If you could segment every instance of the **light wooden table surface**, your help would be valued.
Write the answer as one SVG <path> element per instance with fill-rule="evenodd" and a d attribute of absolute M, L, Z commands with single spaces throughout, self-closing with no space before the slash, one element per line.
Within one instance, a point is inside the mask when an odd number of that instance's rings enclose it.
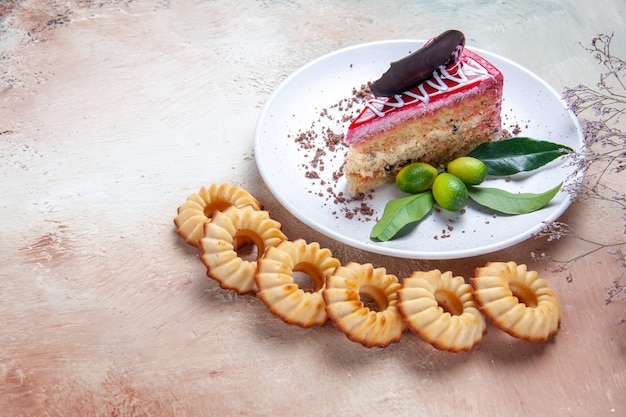
<path fill-rule="evenodd" d="M 403 260 L 356 250 L 329 239 L 298 221 L 272 197 L 254 165 L 253 134 L 262 106 L 283 79 L 309 61 L 343 47 L 369 41 L 406 38 L 425 39 L 452 27 L 463 30 L 468 44 L 505 56 L 536 73 L 556 89 L 596 83 L 600 68 L 579 43 L 587 45 L 596 33 L 616 32 L 615 51 L 626 51 L 623 33 L 626 3 L 608 0 L 564 2 L 526 1 L 280 1 L 120 0 L 84 1 L 22 0 L 0 4 L 0 336 L 0 415 L 5 416 L 214 416 L 240 415 L 383 416 L 626 416 L 626 326 L 617 322 L 626 314 L 624 300 L 605 305 L 605 291 L 622 271 L 606 250 L 580 260 L 569 283 L 566 274 L 547 271 L 552 265 L 534 262 L 529 253 L 548 251 L 561 259 L 575 256 L 586 248 L 574 240 L 531 239 L 497 253 L 449 261 Z M 370 262 L 398 274 L 437 267 L 469 278 L 474 268 L 492 260 L 513 260 L 539 270 L 556 290 L 562 305 L 562 324 L 558 335 L 549 343 L 533 344 L 513 339 L 490 325 L 482 344 L 469 353 L 452 354 L 435 350 L 410 332 L 388 349 L 367 349 L 348 340 L 331 325 L 307 330 L 287 325 L 273 316 L 254 295 L 239 296 L 210 281 L 196 251 L 176 236 L 173 221 L 178 206 L 200 186 L 227 181 L 248 188 L 282 224 L 286 234 L 322 243 L 342 261 Z M 597 239 L 620 239 L 624 230 L 620 211 L 590 201 L 573 203 L 561 220 Z M 610 179 L 623 190 L 624 176 Z"/>

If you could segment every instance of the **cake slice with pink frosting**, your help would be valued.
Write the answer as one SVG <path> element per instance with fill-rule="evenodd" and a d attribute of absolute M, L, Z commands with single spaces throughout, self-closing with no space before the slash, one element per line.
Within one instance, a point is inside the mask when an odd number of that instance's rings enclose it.
<path fill-rule="evenodd" d="M 364 109 L 352 122 L 345 136 L 345 141 L 350 147 L 345 161 L 344 170 L 350 192 L 354 194 L 367 191 L 393 179 L 402 167 L 413 162 L 426 162 L 436 166 L 468 153 L 481 143 L 499 139 L 501 132 L 501 112 L 503 85 L 503 76 L 497 68 L 481 56 L 464 48 L 464 37 L 462 33 L 454 30 L 445 32 L 427 43 L 424 47 L 399 61 L 392 63 L 389 71 L 370 86 L 375 97 L 367 102 Z M 414 71 L 421 71 L 424 75 L 416 75 Z"/>

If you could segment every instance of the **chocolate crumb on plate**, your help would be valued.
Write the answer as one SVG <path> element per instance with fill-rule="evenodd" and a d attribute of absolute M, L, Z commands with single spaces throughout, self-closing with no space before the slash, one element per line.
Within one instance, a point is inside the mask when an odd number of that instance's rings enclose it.
<path fill-rule="evenodd" d="M 310 184 L 312 188 L 323 186 L 320 190 L 307 190 L 311 193 L 323 198 L 328 202 L 339 207 L 339 210 L 333 210 L 333 215 L 340 213 L 346 218 L 369 222 L 375 211 L 366 203 L 373 198 L 371 193 L 367 194 L 363 193 L 347 198 L 339 188 L 339 181 L 343 176 L 343 161 L 348 150 L 347 146 L 344 142 L 344 131 L 358 113 L 364 102 L 372 97 L 368 84 L 364 84 L 358 89 L 354 86 L 350 97 L 341 99 L 336 103 L 318 111 L 318 120 L 312 123 L 309 130 L 298 132 L 294 135 L 289 133 L 288 137 L 293 139 L 307 161 L 300 166 L 304 169 L 304 177 L 311 180 Z M 331 171 L 330 176 L 324 172 L 331 161 L 337 161 L 340 157 L 341 164 L 339 168 Z"/>

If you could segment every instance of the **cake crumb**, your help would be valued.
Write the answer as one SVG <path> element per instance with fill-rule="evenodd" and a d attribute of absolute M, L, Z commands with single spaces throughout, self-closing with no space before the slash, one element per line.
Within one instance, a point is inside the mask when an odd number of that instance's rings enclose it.
<path fill-rule="evenodd" d="M 325 172 L 327 163 L 340 157 L 343 162 L 348 149 L 344 141 L 344 133 L 337 133 L 337 120 L 344 126 L 339 126 L 343 131 L 347 130 L 347 126 L 358 114 L 363 104 L 372 97 L 368 84 L 363 84 L 359 88 L 353 87 L 351 97 L 341 99 L 336 103 L 318 111 L 317 121 L 313 122 L 308 130 L 300 131 L 296 134 L 288 134 L 288 138 L 293 138 L 307 161 L 300 166 L 305 170 L 304 174 L 307 179 L 320 181 L 311 182 L 311 186 L 330 185 L 324 189 L 313 193 L 340 208 L 332 212 L 334 216 L 340 214 L 349 219 L 358 219 L 364 221 L 371 221 L 374 214 L 374 209 L 366 203 L 374 197 L 371 193 L 364 193 L 350 197 L 343 196 L 343 192 L 337 191 L 340 178 L 344 177 L 343 165 L 338 169 L 331 172 L 329 177 Z"/>

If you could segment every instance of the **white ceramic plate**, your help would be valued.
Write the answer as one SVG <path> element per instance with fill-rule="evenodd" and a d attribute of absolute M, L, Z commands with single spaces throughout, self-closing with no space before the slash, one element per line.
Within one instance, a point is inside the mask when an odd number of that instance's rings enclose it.
<path fill-rule="evenodd" d="M 434 210 L 421 221 L 404 229 L 396 238 L 385 243 L 369 239 L 370 232 L 388 200 L 404 196 L 392 183 L 378 188 L 366 203 L 374 212 L 373 216 L 357 215 L 351 219 L 344 215 L 344 210 L 356 207 L 361 203 L 335 204 L 332 196 L 346 190 L 345 178 L 334 179 L 333 175 L 342 165 L 346 148 L 340 146 L 334 153 L 325 148 L 322 132 L 329 127 L 336 133 L 346 132 L 349 123 L 340 119 L 347 110 L 332 106 L 351 97 L 353 89 L 376 79 L 389 67 L 389 63 L 402 57 L 422 46 L 424 41 L 398 40 L 363 44 L 343 49 L 314 60 L 288 77 L 270 97 L 259 118 L 255 134 L 255 156 L 259 171 L 272 193 L 294 216 L 320 232 L 348 245 L 372 252 L 405 258 L 428 259 L 447 259 L 474 256 L 500 250 L 527 239 L 541 230 L 544 222 L 556 220 L 570 205 L 569 195 L 562 191 L 544 208 L 530 214 L 511 216 L 497 214 L 470 202 L 464 213 L 454 213 L 443 210 Z M 553 89 L 531 72 L 509 60 L 486 51 L 470 48 L 496 65 L 504 75 L 505 80 L 502 115 L 504 129 L 512 130 L 517 125 L 522 129 L 519 135 L 560 143 L 576 149 L 581 147 L 583 136 L 577 119 Z M 573 170 L 565 157 L 533 172 L 515 175 L 508 182 L 503 179 L 489 179 L 481 185 L 522 192 L 543 192 L 568 179 Z M 317 169 L 320 179 L 306 177 L 315 149 L 305 151 L 294 139 L 302 132 L 313 132 L 319 135 L 314 146 L 327 151 L 323 158 L 324 170 Z M 327 108 L 327 115 L 320 115 Z"/>

